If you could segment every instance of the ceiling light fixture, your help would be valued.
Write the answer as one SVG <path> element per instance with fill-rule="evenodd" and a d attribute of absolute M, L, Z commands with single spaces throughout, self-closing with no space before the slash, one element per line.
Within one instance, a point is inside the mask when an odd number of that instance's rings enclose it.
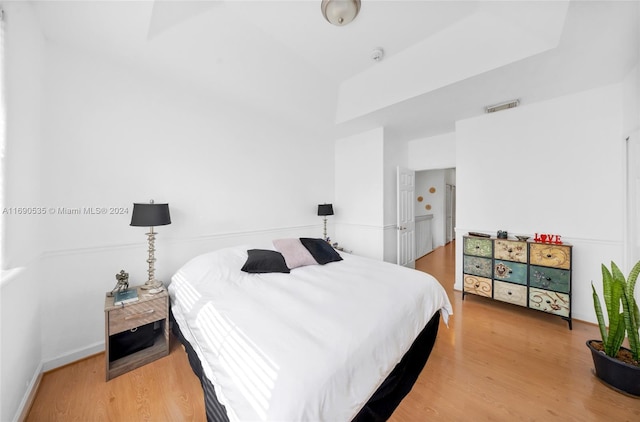
<path fill-rule="evenodd" d="M 321 9 L 323 15 L 327 21 L 334 25 L 341 26 L 348 24 L 355 19 L 360 9 L 361 1 L 359 0 L 322 0 Z"/>

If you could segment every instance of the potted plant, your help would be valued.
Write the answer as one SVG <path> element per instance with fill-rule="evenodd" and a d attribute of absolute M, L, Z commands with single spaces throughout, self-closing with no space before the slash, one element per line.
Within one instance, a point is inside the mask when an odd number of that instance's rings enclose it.
<path fill-rule="evenodd" d="M 640 313 L 634 295 L 635 284 L 640 273 L 640 262 L 636 263 L 626 280 L 623 274 L 615 263 L 611 261 L 611 270 L 602 264 L 603 297 L 609 324 L 608 331 L 604 319 L 603 310 L 597 293 L 592 283 L 594 305 L 602 340 L 588 340 L 586 344 L 591 351 L 595 368 L 596 376 L 615 389 L 630 395 L 640 397 Z M 628 338 L 629 349 L 622 346 L 626 333 Z"/>

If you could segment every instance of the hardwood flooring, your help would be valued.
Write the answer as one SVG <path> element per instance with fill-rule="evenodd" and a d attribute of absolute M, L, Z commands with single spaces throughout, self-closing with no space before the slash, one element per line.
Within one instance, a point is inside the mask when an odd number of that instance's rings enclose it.
<path fill-rule="evenodd" d="M 617 393 L 603 384 L 592 374 L 593 362 L 585 343 L 589 339 L 599 338 L 599 331 L 596 325 L 574 320 L 572 331 L 561 318 L 467 294 L 463 302 L 461 292 L 452 290 L 455 279 L 455 243 L 444 246 L 416 261 L 416 268 L 433 274 L 446 289 L 455 311 L 447 327 L 441 321 L 437 340 L 431 355 L 416 384 L 392 416 L 390 422 L 438 421 L 640 421 L 640 400 Z"/>
<path fill-rule="evenodd" d="M 57 421 L 91 422 L 96 421 L 130 422 L 137 421 L 205 421 L 204 401 L 203 392 L 199 382 L 190 368 L 186 354 L 177 340 L 172 337 L 170 355 L 106 382 L 105 381 L 105 354 L 101 353 L 44 374 L 30 411 L 26 418 L 26 422 Z"/>
<path fill-rule="evenodd" d="M 447 327 L 441 322 L 437 341 L 431 356 L 414 387 L 392 416 L 390 422 L 440 421 L 640 421 L 640 400 L 625 396 L 610 389 L 598 381 L 592 373 L 593 362 L 584 342 L 599 336 L 598 327 L 575 320 L 571 332 L 563 319 L 510 305 L 470 296 L 463 301 L 460 292 L 453 291 L 455 268 L 455 246 L 451 243 L 416 261 L 416 268 L 433 274 L 445 286 L 455 311 Z M 104 354 L 100 354 L 44 374 L 26 421 L 204 421 L 203 392 L 189 366 L 186 355 L 176 340 L 172 338 L 172 350 L 169 356 L 107 382 L 104 381 Z"/>

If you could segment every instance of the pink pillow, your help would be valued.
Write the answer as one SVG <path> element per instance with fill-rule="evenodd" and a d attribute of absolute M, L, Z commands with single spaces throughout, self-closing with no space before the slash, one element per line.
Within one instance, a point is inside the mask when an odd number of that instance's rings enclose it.
<path fill-rule="evenodd" d="M 279 239 L 273 240 L 273 244 L 276 250 L 284 256 L 286 264 L 289 269 L 293 269 L 299 267 L 309 265 L 314 265 L 318 264 L 309 251 L 304 246 L 298 238 L 288 238 L 284 239 Z"/>

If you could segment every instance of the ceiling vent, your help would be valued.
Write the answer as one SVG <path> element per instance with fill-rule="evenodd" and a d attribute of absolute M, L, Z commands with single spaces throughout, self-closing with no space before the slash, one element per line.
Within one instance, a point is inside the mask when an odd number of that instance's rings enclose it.
<path fill-rule="evenodd" d="M 485 107 L 485 112 L 487 113 L 491 113 L 517 107 L 519 104 L 519 100 L 516 99 L 511 101 L 495 105 Z"/>

